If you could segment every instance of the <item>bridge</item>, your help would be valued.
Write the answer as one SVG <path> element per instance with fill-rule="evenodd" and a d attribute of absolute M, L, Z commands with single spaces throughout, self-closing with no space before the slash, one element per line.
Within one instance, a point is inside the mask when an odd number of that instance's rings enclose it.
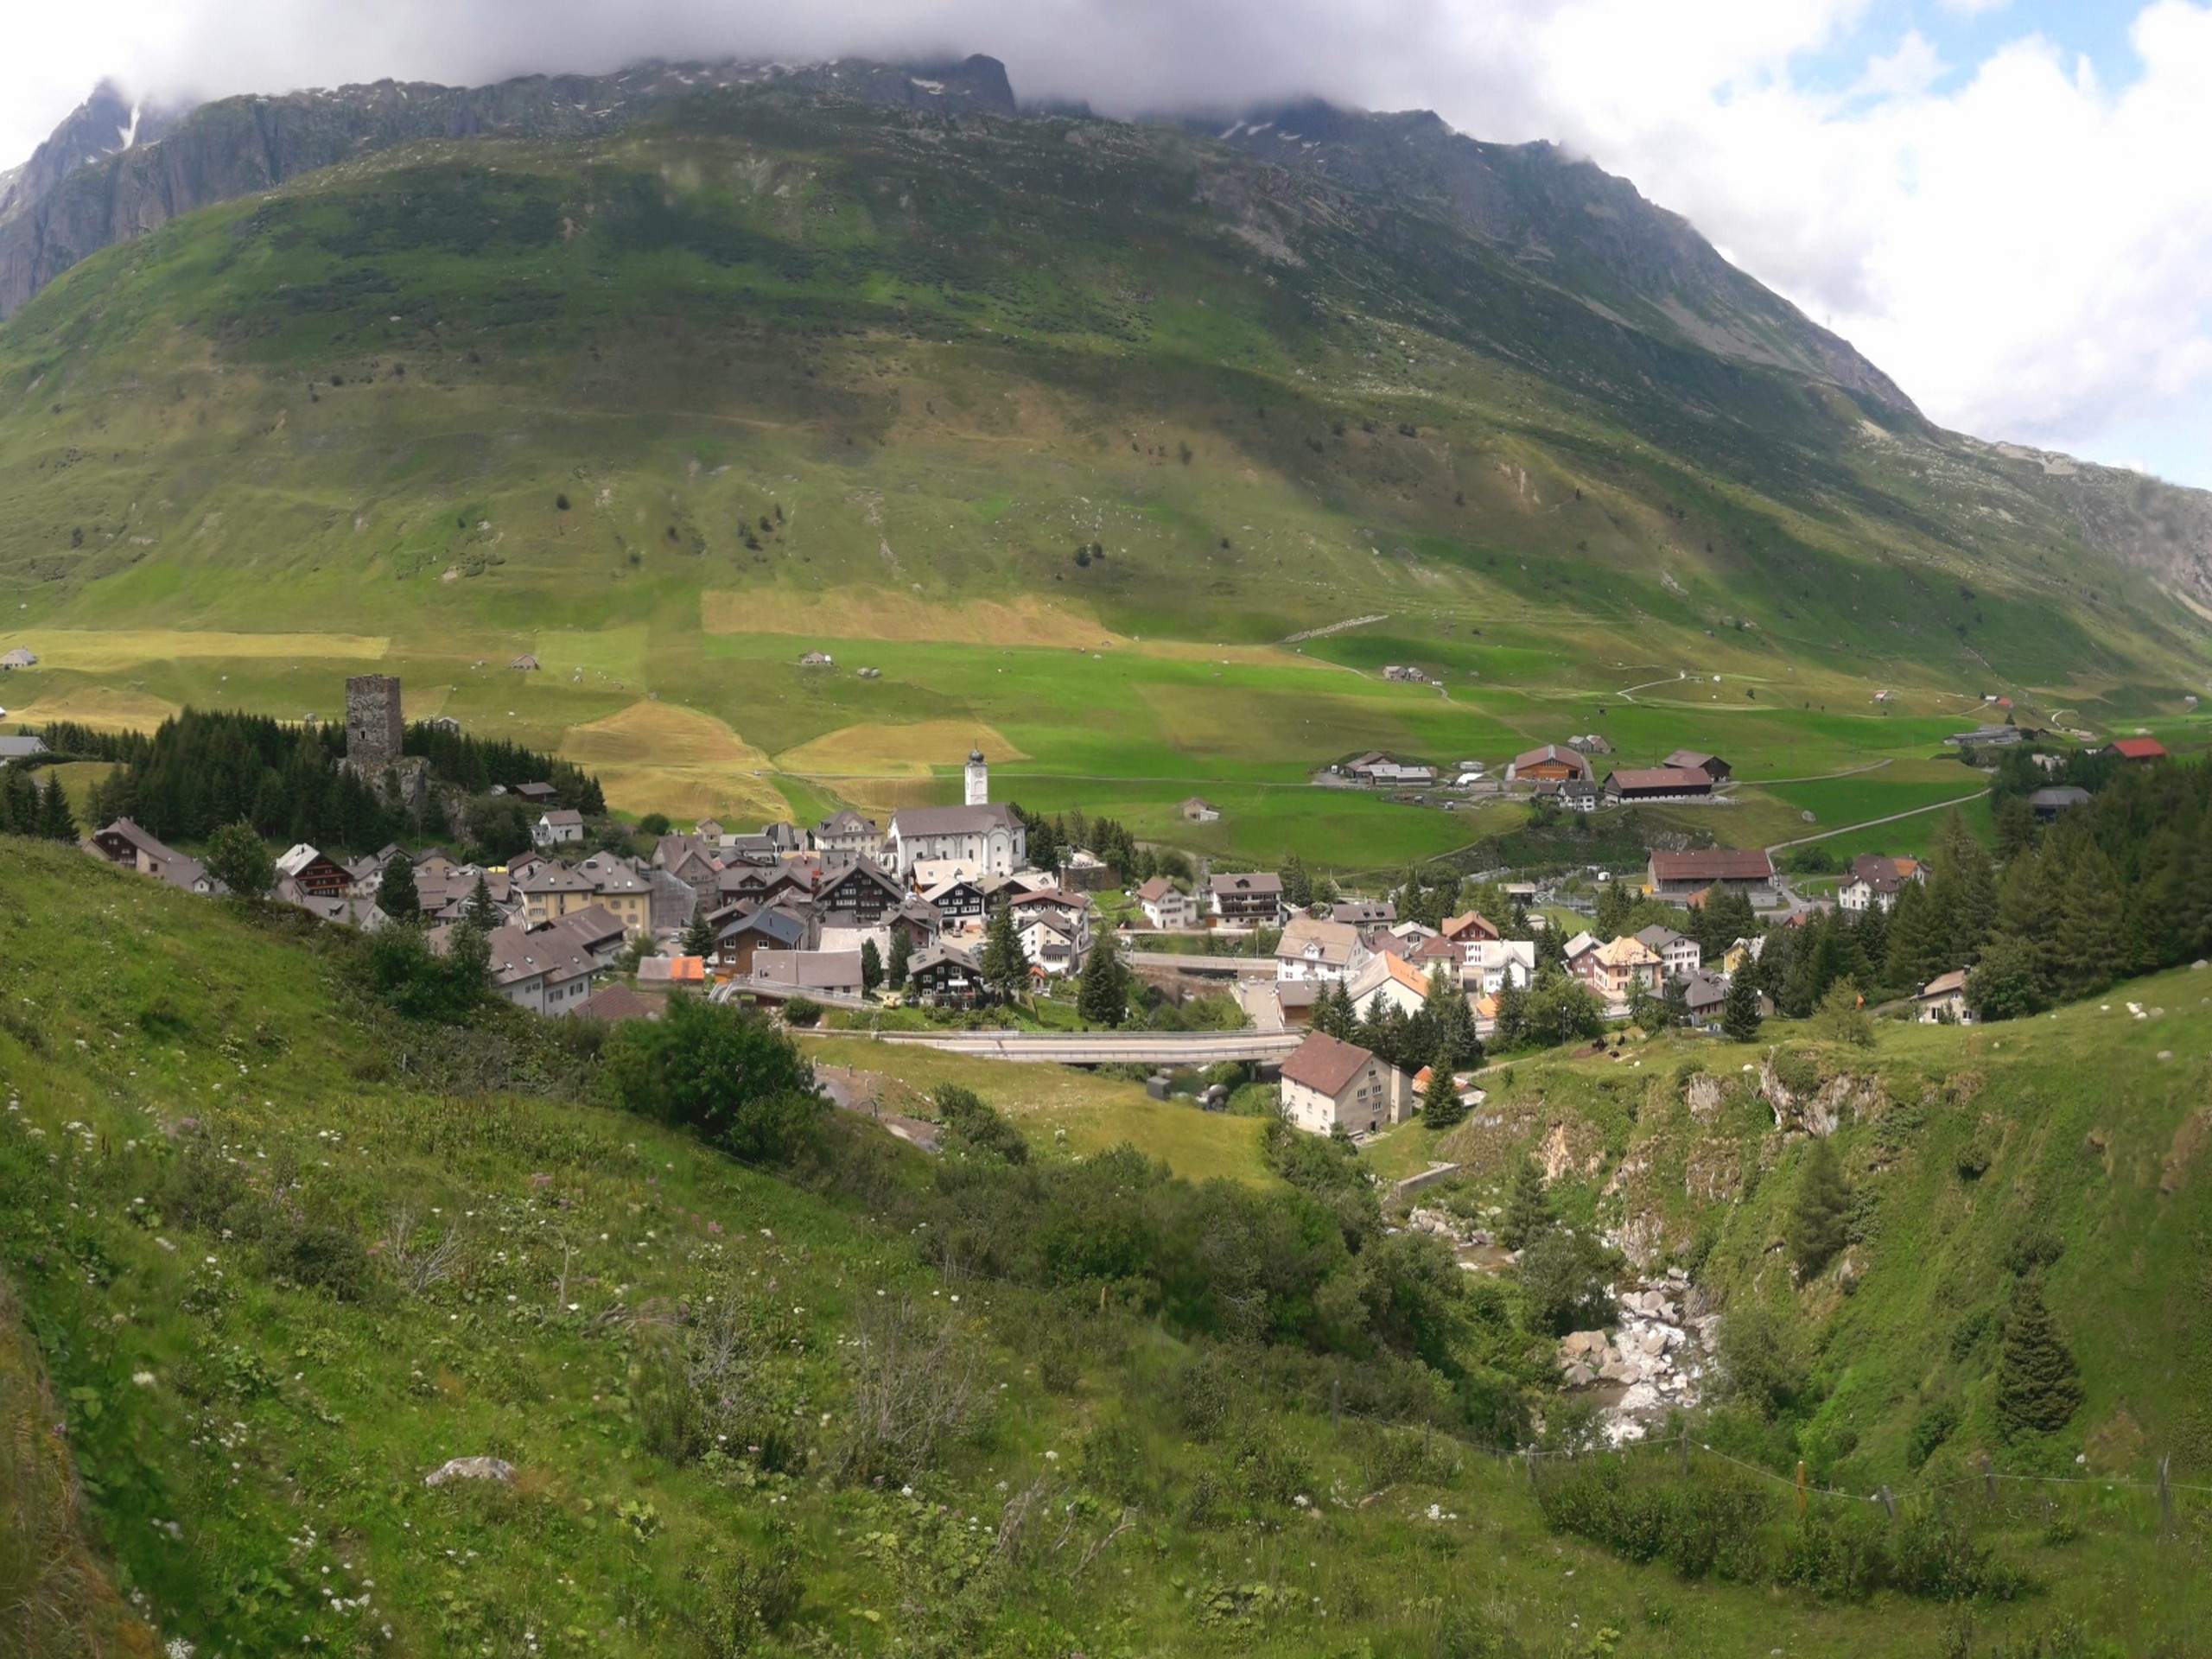
<path fill-rule="evenodd" d="M 1278 1063 L 1295 1051 L 1305 1038 L 1303 1032 L 1135 1033 L 1105 1032 L 1073 1033 L 988 1031 L 933 1033 L 878 1033 L 876 1041 L 926 1046 L 953 1053 L 1020 1062 L 1083 1065 L 1131 1064 L 1185 1067 L 1226 1062 Z"/>
<path fill-rule="evenodd" d="M 1274 980 L 1277 968 L 1272 957 L 1230 957 L 1140 950 L 1126 953 L 1123 959 L 1134 970 L 1166 972 L 1236 980 Z"/>

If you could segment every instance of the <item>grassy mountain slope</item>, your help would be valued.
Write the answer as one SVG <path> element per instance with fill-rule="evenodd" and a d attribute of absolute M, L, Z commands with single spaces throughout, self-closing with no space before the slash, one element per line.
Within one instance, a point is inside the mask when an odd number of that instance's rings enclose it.
<path fill-rule="evenodd" d="M 261 922 L 19 842 L 0 868 L 0 1047 L 10 1095 L 0 1131 L 0 1256 L 46 1359 L 95 1534 L 136 1616 L 211 1653 L 324 1644 L 395 1652 L 720 1652 L 738 1611 L 779 1600 L 774 1562 L 789 1551 L 802 1584 L 787 1642 L 825 1652 L 1679 1653 L 1909 1654 L 2022 1650 L 2005 1644 L 2081 1621 L 2115 1652 L 2181 1651 L 2202 1619 L 2202 1500 L 2184 1490 L 2179 1535 L 2162 1542 L 2147 1492 L 2008 1484 L 1997 1506 L 1951 1505 L 1977 1540 L 2032 1575 L 2024 1598 L 1961 1611 L 1889 1594 L 1871 1605 L 1681 1579 L 1547 1530 L 1522 1472 L 1434 1431 L 1332 1419 L 1328 1391 L 1266 1353 L 1192 1347 L 1142 1313 L 938 1271 L 865 1216 L 550 1088 L 526 1046 L 493 1045 L 477 1084 L 448 1039 L 359 1029 L 336 994 L 327 937 Z M 2200 1250 L 2208 1190 L 2196 1162 L 2204 1062 L 2152 1059 L 2135 1025 L 2089 1007 L 2003 1035 L 1906 1032 L 1845 1060 L 1884 1083 L 1840 1137 L 1854 1183 L 1877 1192 L 1848 1297 L 1831 1274 L 1795 1292 L 1766 1248 L 1803 1148 L 1738 1088 L 1705 1116 L 1680 1106 L 1675 1048 L 1529 1069 L 1452 1147 L 1478 1161 L 1563 1137 L 1575 1163 L 1554 1192 L 1572 1216 L 1609 1211 L 1608 1182 L 1703 1244 L 1699 1279 L 1732 1311 L 1761 1299 L 1787 1311 L 1821 1382 L 1806 1440 L 1823 1481 L 1912 1491 L 1994 1454 L 2007 1474 L 2066 1471 L 2078 1446 L 2095 1474 L 2141 1476 L 2163 1450 L 2185 1486 L 2206 1473 Z M 945 1319 L 995 1408 L 981 1427 L 884 1484 L 833 1478 L 880 1306 L 899 1298 Z M 2009 1249 L 2042 1226 L 2051 1301 L 2082 1361 L 2088 1401 L 2074 1429 L 2035 1449 L 1993 1443 L 1986 1410 L 1990 1305 Z M 726 1305 L 757 1418 L 812 1455 L 672 1462 L 656 1447 L 657 1354 Z M 207 1211 L 207 1148 L 227 1148 L 272 1230 L 228 1236 Z M 2173 1006 L 2147 1024 L 2152 1039 L 2201 1056 L 2212 1033 L 2183 976 L 2138 988 Z M 1911 1421 L 1936 1397 L 1962 1403 L 1959 1424 L 1923 1470 L 1903 1455 Z M 513 1487 L 424 1489 L 446 1459 L 480 1453 L 516 1465 Z M 1683 1162 L 1745 1177 L 1737 1201 L 1685 1206 Z M 343 1254 L 297 1243 L 334 1227 L 370 1244 L 363 1280 L 317 1267 Z M 1788 1455 L 1724 1417 L 1698 1432 L 1756 1459 Z M 1001 1548 L 1006 1510 L 1028 1491 L 1043 1507 Z M 1961 1144 L 1980 1135 L 1989 1154 L 1976 1180 L 1958 1176 Z M 1744 1051 L 1698 1047 L 1716 1077 Z M 2102 1078 L 2097 1094 L 2050 1081 L 2060 1071 Z"/>
<path fill-rule="evenodd" d="M 1670 297 L 1689 279 L 1662 260 L 1634 300 L 1645 244 L 1548 266 L 1447 202 L 1272 162 L 1189 134 L 1078 119 L 944 118 L 768 86 L 699 94 L 664 121 L 599 137 L 404 144 L 188 217 L 81 264 L 0 329 L 0 607 L 47 665 L 14 695 L 48 709 L 133 696 L 140 709 L 225 696 L 282 712 L 331 709 L 344 664 L 377 660 L 408 677 L 411 702 L 549 741 L 656 696 L 722 723 L 728 799 L 757 799 L 777 755 L 847 727 L 984 721 L 1028 754 L 1037 804 L 1095 798 L 1099 779 L 1157 779 L 1142 804 L 1164 810 L 1194 778 L 1287 786 L 1348 748 L 1403 746 L 1445 760 L 1586 730 L 1625 686 L 1700 675 L 1651 747 L 1776 751 L 1775 778 L 1925 748 L 1993 687 L 2085 723 L 2177 719 L 2202 664 L 2202 625 L 2161 588 L 2178 569 L 2109 551 L 2143 513 L 2113 505 L 2093 538 L 2063 476 L 1935 432 L 1895 400 L 1840 385 L 1805 353 L 1707 350 Z M 885 804 L 907 786 L 880 764 L 859 780 L 788 774 L 786 788 Z M 1002 696 L 1013 676 L 1071 680 L 1080 645 L 1096 684 Z M 1376 683 L 1388 660 L 1427 667 L 1448 693 Z M 814 643 L 841 647 L 836 674 L 799 677 L 791 661 Z M 1586 214 L 1587 174 L 1554 163 L 1567 209 Z M 1385 620 L 1285 647 L 1290 635 L 1378 614 Z M 1452 846 L 1456 827 L 1425 814 L 1415 843 Z M 1878 687 L 1898 690 L 1916 727 L 1870 703 Z M 527 649 L 548 669 L 526 682 L 499 666 Z M 1390 815 L 1357 804 L 1363 836 Z"/>

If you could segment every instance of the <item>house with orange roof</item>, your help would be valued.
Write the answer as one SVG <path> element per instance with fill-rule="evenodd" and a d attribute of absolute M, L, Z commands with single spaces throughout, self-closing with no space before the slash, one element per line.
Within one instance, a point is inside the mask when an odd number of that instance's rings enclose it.
<path fill-rule="evenodd" d="M 1376 954 L 1350 982 L 1347 990 L 1354 1007 L 1364 1015 L 1379 1003 L 1395 1007 L 1408 1016 L 1420 1010 L 1427 1002 L 1431 982 L 1427 973 L 1400 956 L 1386 952 Z"/>

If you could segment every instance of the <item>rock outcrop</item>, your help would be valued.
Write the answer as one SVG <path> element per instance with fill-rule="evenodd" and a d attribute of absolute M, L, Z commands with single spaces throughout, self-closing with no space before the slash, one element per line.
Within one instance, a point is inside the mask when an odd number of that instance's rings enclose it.
<path fill-rule="evenodd" d="M 1697 1309 L 1697 1294 L 1680 1270 L 1618 1294 L 1618 1323 L 1611 1329 L 1573 1332 L 1559 1344 L 1558 1360 L 1563 1386 L 1569 1390 L 1605 1389 L 1613 1396 L 1601 1408 L 1604 1434 L 1615 1446 L 1643 1439 L 1652 1425 L 1671 1411 L 1696 1404 L 1700 1398 L 1719 1315 Z"/>

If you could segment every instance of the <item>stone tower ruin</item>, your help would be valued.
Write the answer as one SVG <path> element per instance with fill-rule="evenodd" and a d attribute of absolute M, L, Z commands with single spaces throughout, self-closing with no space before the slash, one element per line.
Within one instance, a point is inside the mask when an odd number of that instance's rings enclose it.
<path fill-rule="evenodd" d="M 349 677 L 346 683 L 346 759 L 361 774 L 371 775 L 401 760 L 403 744 L 401 682 L 396 676 L 367 675 Z"/>

